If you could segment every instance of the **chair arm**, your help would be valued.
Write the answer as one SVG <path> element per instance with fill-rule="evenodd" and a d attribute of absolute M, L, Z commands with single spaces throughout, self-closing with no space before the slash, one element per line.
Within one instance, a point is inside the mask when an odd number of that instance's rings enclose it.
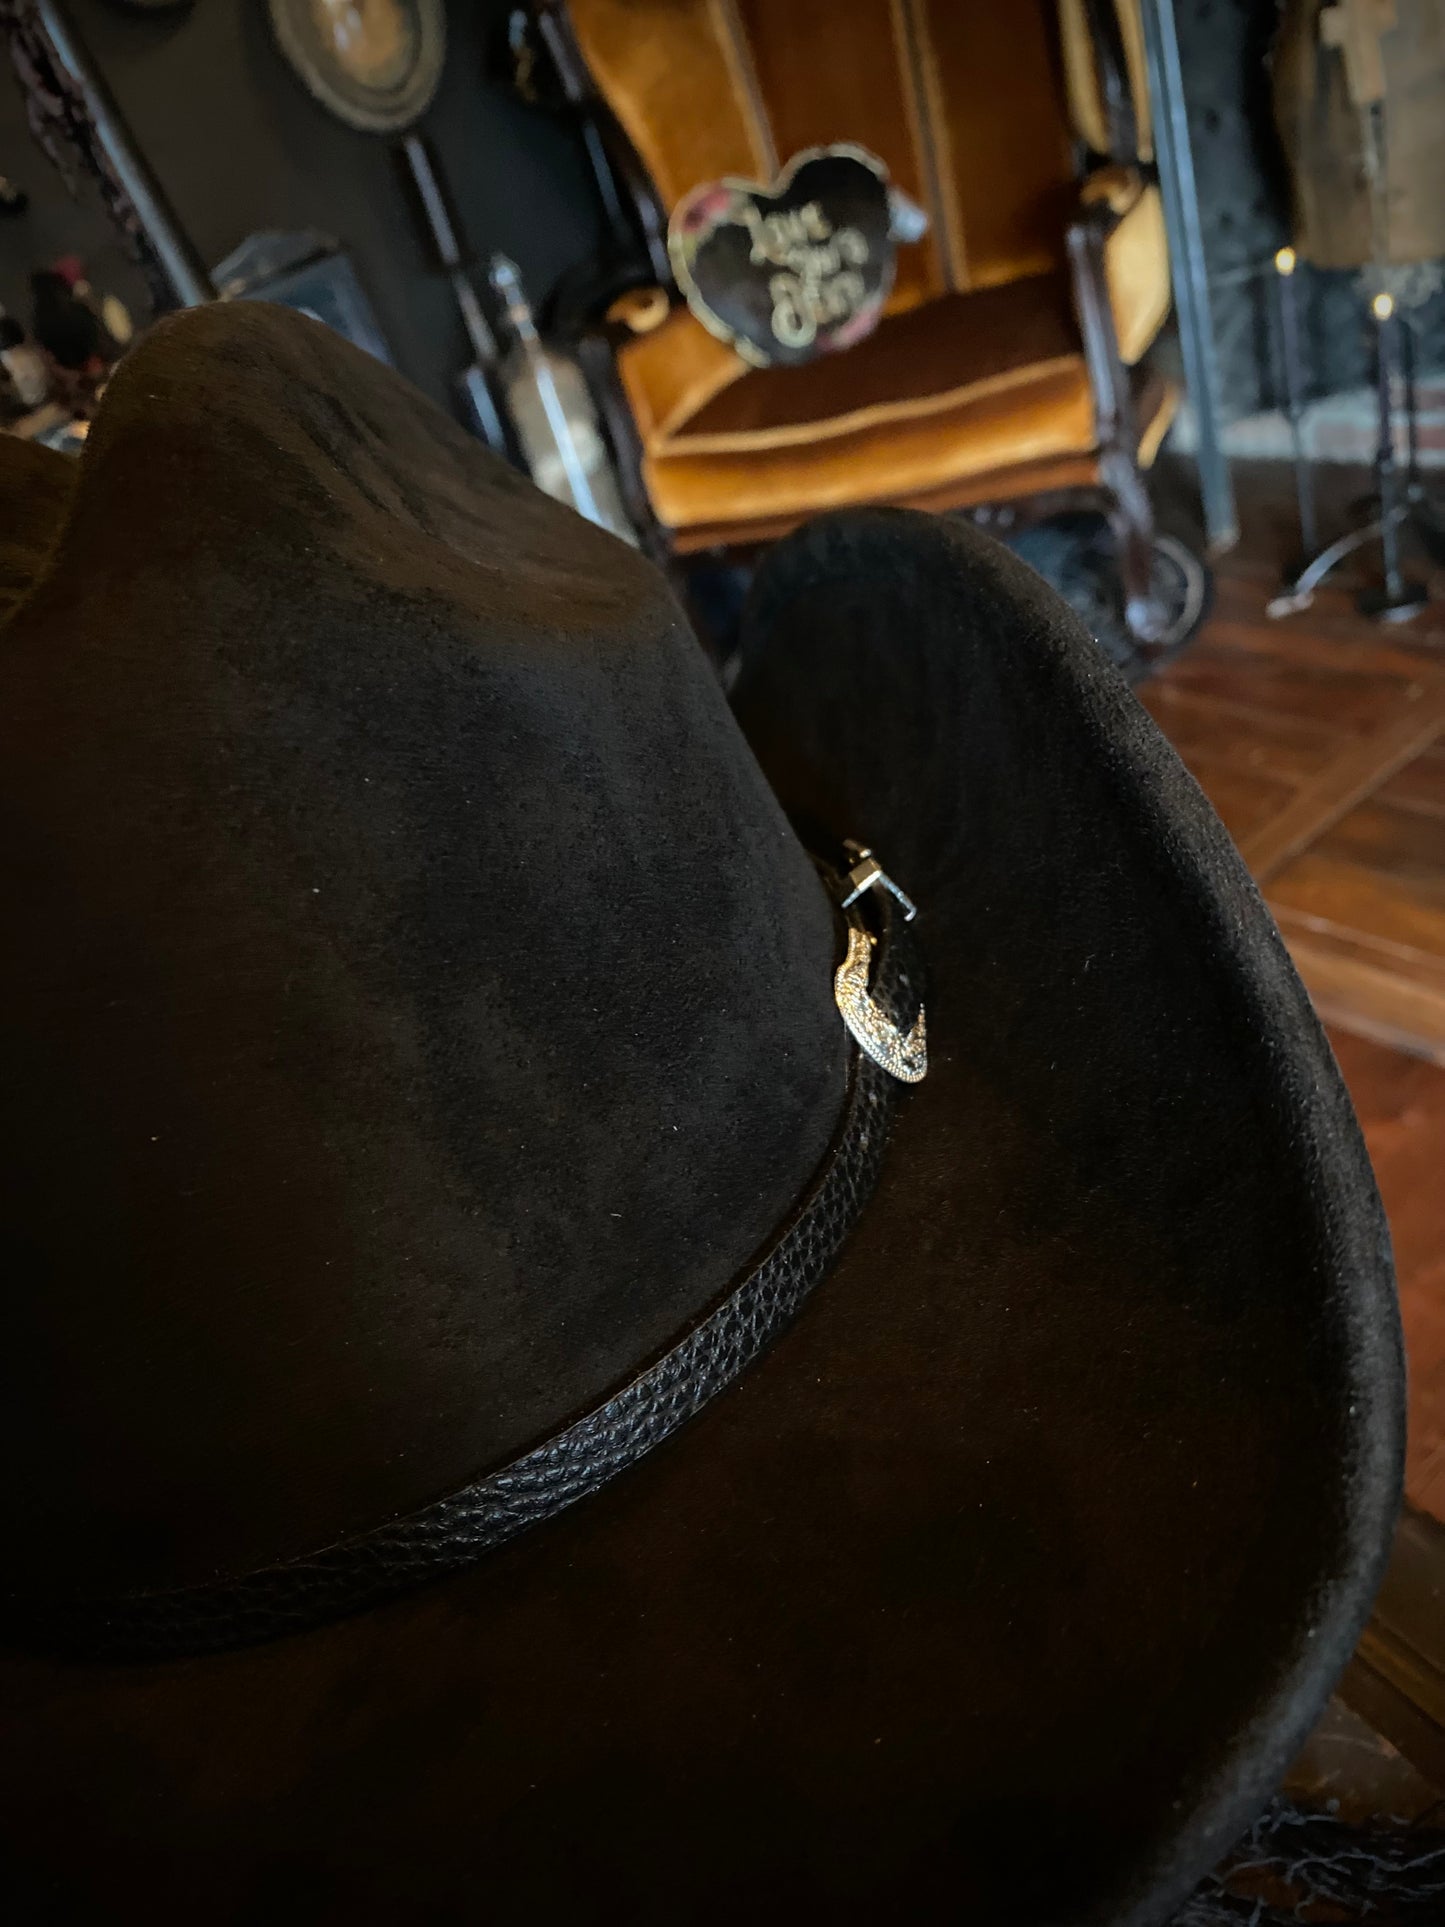
<path fill-rule="evenodd" d="M 1074 300 L 1087 371 L 1094 400 L 1098 435 L 1102 449 L 1118 448 L 1134 441 L 1134 413 L 1128 372 L 1120 352 L 1115 318 L 1109 295 L 1106 261 L 1106 242 L 1121 218 L 1105 197 L 1083 203 L 1079 215 L 1067 230 L 1066 242 Z"/>
<path fill-rule="evenodd" d="M 666 286 L 672 273 L 667 246 L 667 216 L 650 176 L 617 117 L 596 86 L 579 46 L 564 0 L 533 0 L 533 12 L 540 40 L 554 68 L 566 100 L 579 116 L 584 143 L 611 226 L 629 222 L 645 252 L 651 276 Z"/>
<path fill-rule="evenodd" d="M 1122 217 L 1103 195 L 1085 203 L 1067 233 L 1067 249 L 1085 359 L 1094 401 L 1100 477 L 1114 504 L 1109 515 L 1119 543 L 1127 623 L 1136 639 L 1151 643 L 1161 636 L 1167 619 L 1153 582 L 1153 513 L 1139 465 L 1139 429 L 1130 376 L 1122 355 L 1108 285 L 1106 247 Z"/>
<path fill-rule="evenodd" d="M 582 334 L 572 346 L 611 449 L 623 502 L 637 534 L 642 551 L 660 565 L 666 567 L 670 550 L 665 533 L 657 522 L 643 476 L 643 450 L 637 427 L 621 385 L 616 359 L 617 344 L 626 332 L 615 323 Z"/>
<path fill-rule="evenodd" d="M 1102 220 L 1103 269 L 1120 356 L 1127 367 L 1137 363 L 1161 329 L 1170 305 L 1168 254 L 1162 203 L 1157 185 L 1148 174 L 1135 167 L 1107 164 L 1087 175 L 1080 187 L 1080 216 Z"/>
<path fill-rule="evenodd" d="M 602 256 L 587 256 L 563 274 L 545 303 L 543 333 L 570 344 L 585 334 L 601 331 L 613 335 L 618 345 L 634 334 L 645 333 L 665 320 L 675 298 L 671 289 L 660 285 L 645 263 L 634 257 Z"/>
<path fill-rule="evenodd" d="M 1085 175 L 1080 185 L 1079 199 L 1082 208 L 1106 207 L 1115 218 L 1113 226 L 1126 215 L 1139 200 L 1144 190 L 1145 178 L 1140 168 L 1134 164 L 1106 163 L 1095 168 Z"/>
<path fill-rule="evenodd" d="M 605 317 L 607 322 L 633 336 L 652 332 L 666 321 L 672 307 L 672 296 L 669 290 L 651 281 L 625 288 L 607 307 Z"/>
<path fill-rule="evenodd" d="M 1091 49 L 1108 140 L 1107 155 L 1110 162 L 1137 165 L 1141 158 L 1141 141 L 1123 31 L 1118 10 L 1118 0 L 1079 0 Z"/>

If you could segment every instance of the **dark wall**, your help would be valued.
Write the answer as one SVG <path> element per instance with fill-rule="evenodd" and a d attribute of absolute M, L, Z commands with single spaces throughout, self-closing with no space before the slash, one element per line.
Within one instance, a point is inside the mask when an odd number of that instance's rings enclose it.
<path fill-rule="evenodd" d="M 213 265 L 256 228 L 315 227 L 334 233 L 349 248 L 402 370 L 444 403 L 466 347 L 445 284 L 432 270 L 385 141 L 344 128 L 308 95 L 273 44 L 264 0 L 199 0 L 185 13 L 148 17 L 112 0 L 70 0 L 71 13 L 204 259 Z M 1271 118 L 1268 64 L 1279 0 L 1175 0 L 1222 372 L 1229 413 L 1244 414 L 1276 401 L 1270 261 L 1288 232 L 1286 181 Z M 585 162 L 571 131 L 515 100 L 487 71 L 510 0 L 455 0 L 449 7 L 450 51 L 441 91 L 424 127 L 441 157 L 475 251 L 482 256 L 500 247 L 515 256 L 538 304 L 563 272 L 596 248 L 599 220 Z M 1300 271 L 1311 389 L 1328 393 L 1367 377 L 1369 341 L 1353 276 Z M 0 301 L 10 305 L 23 266 L 61 248 L 0 225 Z M 33 151 L 24 159 L 45 237 L 68 235 L 70 221 L 46 165 Z M 1445 295 L 1413 312 L 1425 367 L 1445 367 Z M 15 98 L 0 74 L 0 142 L 14 142 Z M 88 254 L 106 286 L 125 283 L 123 268 L 105 276 L 108 243 L 99 234 Z M 5 148 L 0 171 L 22 171 Z"/>
<path fill-rule="evenodd" d="M 1275 251 L 1290 238 L 1286 171 L 1274 127 L 1268 62 L 1280 11 L 1280 0 L 1174 0 L 1207 260 L 1218 354 L 1227 410 L 1235 417 L 1280 403 L 1272 263 Z M 1300 267 L 1299 276 L 1308 391 L 1318 397 L 1368 380 L 1372 341 L 1355 273 Z M 1405 311 L 1415 334 L 1422 369 L 1445 369 L 1445 294 L 1437 293 Z"/>
<path fill-rule="evenodd" d="M 387 141 L 347 129 L 311 98 L 274 45 L 264 0 L 199 0 L 186 12 L 146 17 L 108 0 L 70 0 L 70 14 L 202 258 L 213 266 L 255 229 L 313 227 L 332 233 L 349 249 L 401 369 L 442 403 L 449 401 L 449 376 L 468 357 L 447 285 L 432 269 Z M 515 256 L 535 300 L 542 298 L 563 270 L 595 248 L 597 215 L 585 161 L 569 130 L 513 99 L 485 70 L 506 6 L 502 0 L 459 0 L 449 7 L 449 53 L 440 93 L 423 126 L 443 164 L 472 245 L 481 257 L 498 248 Z"/>
<path fill-rule="evenodd" d="M 25 213 L 0 216 L 0 306 L 28 328 L 31 320 L 30 272 L 71 253 L 83 259 L 94 285 L 122 298 L 139 324 L 150 315 L 150 297 L 146 282 L 101 206 L 97 190 L 87 176 L 75 170 L 70 185 L 32 140 L 21 95 L 6 53 L 0 47 L 0 172 L 15 181 L 30 197 Z"/>

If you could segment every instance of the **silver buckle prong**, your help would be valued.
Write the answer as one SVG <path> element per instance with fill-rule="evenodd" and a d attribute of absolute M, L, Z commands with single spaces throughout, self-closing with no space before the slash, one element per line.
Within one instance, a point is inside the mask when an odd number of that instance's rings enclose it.
<path fill-rule="evenodd" d="M 883 869 L 870 848 L 851 840 L 845 840 L 844 849 L 856 861 L 845 877 L 850 890 L 842 899 L 842 908 L 846 910 L 859 900 L 869 889 L 876 887 L 888 891 L 902 907 L 906 921 L 912 922 L 917 914 L 917 907 L 901 888 Z"/>

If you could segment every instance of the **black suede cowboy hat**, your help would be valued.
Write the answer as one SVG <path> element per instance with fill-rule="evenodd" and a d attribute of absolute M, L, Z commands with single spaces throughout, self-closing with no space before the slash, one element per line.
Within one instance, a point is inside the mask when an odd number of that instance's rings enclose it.
<path fill-rule="evenodd" d="M 12 609 L 0 635 L 0 1224 L 6 1551 L 0 1864 L 22 1921 L 1160 1921 L 1255 1814 L 1319 1711 L 1367 1615 L 1398 1500 L 1403 1391 L 1387 1241 L 1364 1150 L 1324 1039 L 1249 879 L 1195 786 L 1065 607 L 1014 559 L 967 528 L 902 512 L 839 515 L 783 543 L 759 571 L 734 718 L 658 573 L 496 462 L 390 373 L 294 314 L 238 304 L 160 324 L 115 375 L 76 476 L 30 451 L 0 448 L 0 487 L 32 503 L 0 563 Z"/>

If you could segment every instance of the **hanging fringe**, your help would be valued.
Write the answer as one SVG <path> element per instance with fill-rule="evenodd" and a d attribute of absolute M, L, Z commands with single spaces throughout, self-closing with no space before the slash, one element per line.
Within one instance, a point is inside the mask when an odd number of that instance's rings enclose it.
<path fill-rule="evenodd" d="M 1329 1813 L 1309 1812 L 1283 1800 L 1274 1802 L 1220 1868 L 1206 1880 L 1171 1922 L 1169 1927 L 1300 1927 L 1300 1923 L 1368 1923 L 1370 1927 L 1440 1927 L 1445 1921 L 1445 1831 L 1386 1824 L 1365 1827 L 1349 1825 Z"/>

